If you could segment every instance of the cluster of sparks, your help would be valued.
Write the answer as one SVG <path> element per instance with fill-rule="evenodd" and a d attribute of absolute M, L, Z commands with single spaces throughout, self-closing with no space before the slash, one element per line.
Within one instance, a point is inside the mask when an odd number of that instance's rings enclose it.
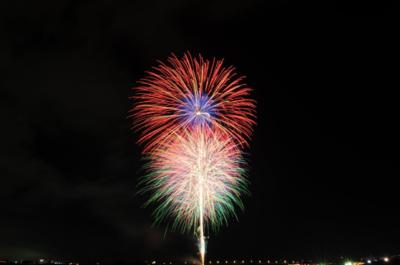
<path fill-rule="evenodd" d="M 249 96 L 251 89 L 242 83 L 243 77 L 237 77 L 233 67 L 224 68 L 222 60 L 207 61 L 201 57 L 193 58 L 188 52 L 180 59 L 175 56 L 170 57 L 167 64 L 160 62 L 159 66 L 148 72 L 146 77 L 140 80 L 133 97 L 135 104 L 131 111 L 135 129 L 140 132 L 139 143 L 144 145 L 143 153 L 149 157 L 148 173 L 141 182 L 143 192 L 152 192 L 147 204 L 157 204 L 154 213 L 156 222 L 170 221 L 171 228 L 194 232 L 199 240 L 199 250 L 202 264 L 204 264 L 205 252 L 205 231 L 210 228 L 214 230 L 227 223 L 229 218 L 235 215 L 236 207 L 243 208 L 240 195 L 248 190 L 244 167 L 243 150 L 247 145 L 252 132 L 252 127 L 255 123 L 255 103 Z"/>

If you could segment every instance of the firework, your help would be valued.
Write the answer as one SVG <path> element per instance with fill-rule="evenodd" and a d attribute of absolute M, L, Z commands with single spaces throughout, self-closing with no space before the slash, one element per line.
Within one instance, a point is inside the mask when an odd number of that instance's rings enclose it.
<path fill-rule="evenodd" d="M 194 58 L 186 53 L 181 60 L 174 56 L 170 57 L 167 64 L 162 63 L 149 72 L 147 76 L 139 81 L 139 86 L 135 88 L 135 105 L 131 111 L 135 129 L 140 131 L 139 143 L 144 144 L 144 153 L 149 157 L 148 174 L 141 182 L 143 192 L 152 192 L 147 204 L 157 204 L 154 214 L 157 223 L 170 220 L 170 228 L 194 232 L 199 240 L 199 249 L 202 264 L 204 264 L 205 252 L 205 230 L 216 230 L 223 224 L 227 224 L 230 217 L 235 216 L 235 208 L 243 208 L 240 195 L 247 191 L 247 181 L 244 174 L 243 148 L 247 146 L 255 120 L 255 102 L 248 97 L 251 89 L 243 83 L 243 77 L 237 77 L 233 67 L 223 68 L 223 60 L 204 60 L 201 56 Z"/>
<path fill-rule="evenodd" d="M 250 88 L 242 82 L 244 77 L 237 76 L 233 67 L 223 68 L 223 60 L 205 60 L 200 56 L 194 59 L 189 54 L 185 54 L 181 60 L 174 55 L 168 59 L 169 64 L 162 63 L 152 71 L 147 72 L 147 76 L 139 81 L 139 86 L 135 88 L 135 94 L 133 98 L 137 103 L 132 110 L 135 129 L 142 131 L 139 143 L 145 143 L 144 152 L 150 151 L 162 141 L 169 141 L 171 137 L 188 128 L 199 126 L 207 129 L 218 130 L 228 135 L 239 145 L 246 146 L 252 131 L 252 127 L 255 123 L 255 101 L 249 98 Z"/>
<path fill-rule="evenodd" d="M 206 226 L 210 225 L 211 229 L 216 229 L 221 225 L 227 222 L 230 216 L 235 215 L 234 206 L 243 207 L 239 195 L 246 190 L 246 178 L 244 178 L 244 162 L 239 148 L 231 139 L 220 133 L 197 128 L 193 130 L 187 130 L 173 137 L 173 141 L 165 143 L 152 153 L 149 169 L 150 174 L 143 179 L 144 191 L 153 191 L 149 203 L 159 204 L 154 213 L 157 223 L 173 217 L 172 229 L 180 229 L 184 231 L 193 230 L 199 227 L 199 220 L 203 219 Z M 202 206 L 198 205 L 200 197 Z"/>

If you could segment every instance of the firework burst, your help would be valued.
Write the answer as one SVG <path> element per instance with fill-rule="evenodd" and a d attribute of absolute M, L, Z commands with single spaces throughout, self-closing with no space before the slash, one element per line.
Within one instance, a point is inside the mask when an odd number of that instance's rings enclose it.
<path fill-rule="evenodd" d="M 235 205 L 241 208 L 243 207 L 240 197 L 241 193 L 245 192 L 247 181 L 244 177 L 244 162 L 239 148 L 231 139 L 220 133 L 196 128 L 197 129 L 182 131 L 180 135 L 175 135 L 173 141 L 165 143 L 153 152 L 149 164 L 149 170 L 150 174 L 143 179 L 144 191 L 151 191 L 152 195 L 148 203 L 154 203 L 158 205 L 154 213 L 157 223 L 172 218 L 174 221 L 171 228 L 185 231 L 198 229 L 201 217 L 204 221 L 205 226 L 209 226 L 213 229 L 217 229 L 221 224 L 227 224 L 229 217 L 235 214 Z M 199 198 L 201 198 L 202 207 L 199 206 Z"/>
<path fill-rule="evenodd" d="M 244 77 L 237 76 L 233 67 L 223 67 L 223 60 L 204 60 L 201 56 L 194 58 L 186 53 L 181 60 L 174 55 L 168 59 L 169 64 L 161 63 L 151 71 L 147 72 L 147 76 L 139 81 L 139 86 L 135 88 L 135 94 L 133 98 L 137 103 L 132 109 L 134 120 L 134 128 L 141 131 L 139 142 L 145 144 L 144 152 L 149 151 L 157 146 L 161 140 L 168 141 L 175 135 L 188 128 L 198 126 L 213 130 L 217 130 L 228 135 L 239 145 L 246 146 L 252 131 L 252 127 L 255 123 L 255 101 L 249 98 L 250 88 L 242 82 Z"/>
<path fill-rule="evenodd" d="M 189 54 L 185 54 L 181 60 L 174 56 L 170 57 L 167 64 L 162 63 L 149 72 L 145 78 L 141 79 L 133 97 L 136 103 L 131 110 L 135 130 L 140 131 L 139 143 L 144 144 L 144 153 L 149 157 L 148 174 L 142 181 L 142 192 L 152 192 L 147 204 L 157 204 L 154 214 L 157 223 L 172 219 L 171 228 L 186 231 L 193 230 L 199 240 L 199 249 L 202 265 L 205 258 L 205 229 L 217 229 L 223 224 L 227 224 L 230 217 L 235 216 L 235 208 L 243 208 L 240 195 L 247 191 L 247 181 L 244 175 L 244 163 L 242 157 L 242 149 L 247 146 L 255 120 L 255 101 L 249 98 L 250 88 L 243 83 L 243 77 L 236 76 L 233 67 L 223 67 L 223 60 L 204 60 L 201 56 L 194 58 Z"/>

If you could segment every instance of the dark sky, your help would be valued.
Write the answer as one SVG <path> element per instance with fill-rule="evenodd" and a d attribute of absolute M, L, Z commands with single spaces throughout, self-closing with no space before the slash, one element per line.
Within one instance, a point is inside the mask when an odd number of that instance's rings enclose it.
<path fill-rule="evenodd" d="M 400 249 L 399 200 L 397 179 L 400 175 L 399 158 L 400 143 L 399 116 L 398 29 L 395 25 L 398 7 L 394 2 L 367 3 L 361 0 L 355 3 L 328 1 L 175 1 L 16 1 L 0 2 L 0 64 L 2 76 L 0 80 L 0 258 L 36 258 L 41 256 L 87 260 L 133 260 L 154 257 L 195 257 L 195 241 L 192 236 L 168 233 L 163 240 L 164 228 L 152 228 L 151 209 L 140 208 L 146 198 L 134 194 L 143 163 L 135 134 L 131 132 L 127 112 L 131 103 L 128 99 L 136 82 L 158 59 L 165 60 L 172 52 L 181 55 L 185 51 L 225 59 L 227 64 L 233 64 L 255 90 L 254 97 L 258 102 L 258 123 L 249 153 L 251 196 L 245 199 L 246 211 L 226 228 L 211 237 L 208 250 L 211 257 L 300 257 L 320 258 L 347 255 L 391 254 Z"/>

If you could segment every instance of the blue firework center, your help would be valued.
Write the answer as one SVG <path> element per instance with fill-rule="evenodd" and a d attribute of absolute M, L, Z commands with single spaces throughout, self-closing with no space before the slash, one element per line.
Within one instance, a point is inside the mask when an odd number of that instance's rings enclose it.
<path fill-rule="evenodd" d="M 182 109 L 182 121 L 193 126 L 212 126 L 212 119 L 216 117 L 217 114 L 215 110 L 216 108 L 214 101 L 206 94 L 204 93 L 200 95 L 189 95 L 183 99 L 184 103 Z"/>

